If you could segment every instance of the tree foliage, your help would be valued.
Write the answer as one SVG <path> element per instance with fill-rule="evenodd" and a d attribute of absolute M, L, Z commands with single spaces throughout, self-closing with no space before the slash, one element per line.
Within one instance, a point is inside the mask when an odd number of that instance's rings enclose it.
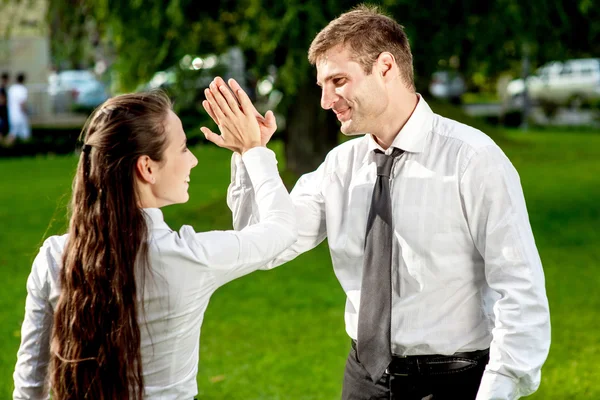
<path fill-rule="evenodd" d="M 55 37 L 64 44 L 66 35 L 79 36 L 74 25 L 81 24 L 82 14 L 93 21 L 101 41 L 115 52 L 114 68 L 118 73 L 120 86 L 128 91 L 151 77 L 154 72 L 176 64 L 186 54 L 220 53 L 235 44 L 244 51 L 248 66 L 258 76 L 263 75 L 272 64 L 278 68 L 278 85 L 286 95 L 281 111 L 290 121 L 305 122 L 304 118 L 294 118 L 294 113 L 299 113 L 298 107 L 308 107 L 308 102 L 318 102 L 318 91 L 314 89 L 315 71 L 307 62 L 307 50 L 312 39 L 329 21 L 360 2 L 348 0 L 229 0 L 201 2 L 190 0 L 52 0 L 50 13 L 59 14 L 65 23 L 54 28 L 65 31 Z M 492 78 L 502 71 L 518 69 L 523 50 L 527 48 L 535 65 L 555 59 L 600 55 L 600 13 L 591 0 L 494 0 L 490 1 L 468 0 L 382 0 L 371 3 L 380 5 L 405 27 L 413 48 L 417 88 L 423 92 L 433 71 L 454 64 L 467 76 L 477 73 Z M 317 110 L 313 118 L 325 126 L 325 131 L 309 133 L 297 128 L 296 133 L 308 134 L 304 144 L 306 154 L 319 161 L 338 136 L 335 125 Z M 327 144 L 324 148 L 314 142 L 324 139 Z M 315 162 L 309 162 L 306 169 L 314 167 Z"/>

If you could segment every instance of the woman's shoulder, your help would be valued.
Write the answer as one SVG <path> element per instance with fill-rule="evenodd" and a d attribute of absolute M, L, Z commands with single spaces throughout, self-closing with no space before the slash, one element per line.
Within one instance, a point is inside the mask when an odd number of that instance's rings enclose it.
<path fill-rule="evenodd" d="M 59 274 L 62 263 L 62 257 L 68 234 L 48 237 L 41 246 L 38 253 L 33 262 L 31 273 L 28 280 L 28 290 L 44 293 L 46 297 L 52 298 L 56 297 L 56 292 L 59 278 Z"/>
<path fill-rule="evenodd" d="M 67 240 L 69 235 L 67 233 L 62 235 L 54 235 L 46 238 L 40 248 L 40 253 L 44 252 L 49 254 L 62 255 Z"/>
<path fill-rule="evenodd" d="M 44 270 L 49 270 L 53 272 L 59 269 L 62 262 L 62 255 L 68 238 L 68 234 L 64 234 L 62 235 L 56 235 L 48 237 L 42 244 L 36 257 L 33 266 L 34 270 L 37 268 L 41 272 Z"/>
<path fill-rule="evenodd" d="M 150 251 L 156 251 L 159 257 L 178 257 L 183 260 L 187 260 L 198 263 L 202 257 L 198 257 L 198 250 L 202 247 L 203 243 L 201 239 L 203 232 L 197 232 L 193 226 L 189 225 L 182 225 L 179 230 L 167 229 L 153 229 L 149 239 L 150 245 Z"/>

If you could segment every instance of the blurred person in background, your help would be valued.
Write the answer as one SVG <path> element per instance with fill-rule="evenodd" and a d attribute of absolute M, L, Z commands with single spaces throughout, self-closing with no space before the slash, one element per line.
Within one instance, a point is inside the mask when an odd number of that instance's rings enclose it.
<path fill-rule="evenodd" d="M 9 74 L 5 72 L 1 74 L 0 83 L 0 143 L 8 133 L 9 126 L 8 115 L 8 92 Z"/>
<path fill-rule="evenodd" d="M 254 188 L 261 216 L 257 223 L 240 231 L 195 232 L 191 226 L 184 225 L 178 232 L 171 230 L 163 218 L 162 207 L 187 202 L 191 170 L 199 162 L 188 148 L 182 125 L 165 94 L 158 92 L 121 95 L 106 101 L 91 115 L 82 132 L 83 145 L 74 181 L 68 234 L 47 238 L 35 259 L 27 283 L 26 308 L 14 377 L 14 399 L 46 399 L 50 391 L 56 400 L 83 399 L 191 399 L 198 393 L 197 380 L 201 326 L 210 297 L 217 288 L 262 266 L 296 241 L 296 220 L 291 200 L 279 176 L 274 153 L 261 145 L 260 132 L 249 97 L 241 98 L 244 109 L 228 113 L 235 123 L 220 126 L 222 134 L 213 139 L 218 145 L 240 153 Z"/>
<path fill-rule="evenodd" d="M 361 135 L 334 148 L 316 171 L 301 176 L 291 193 L 298 217 L 299 240 L 268 265 L 283 264 L 327 239 L 335 273 L 347 296 L 345 314 L 346 330 L 351 339 L 342 392 L 343 400 L 391 399 L 414 400 L 511 400 L 533 393 L 538 387 L 550 344 L 550 322 L 543 270 L 534 239 L 518 174 L 499 146 L 483 132 L 434 113 L 422 96 L 415 91 L 411 48 L 402 26 L 373 7 L 361 6 L 330 22 L 314 39 L 309 50 L 309 61 L 317 67 L 317 84 L 322 87 L 321 106 L 336 113 L 344 135 Z M 258 203 L 246 184 L 247 174 L 239 156 L 234 153 L 228 201 L 237 230 L 256 220 Z M 275 121 L 271 113 L 259 117 L 265 144 L 275 130 Z M 227 103 L 202 103 L 217 124 L 227 123 L 227 113 L 216 114 L 216 107 L 227 107 Z M 218 78 L 209 87 L 213 94 L 227 84 Z M 230 80 L 233 91 L 240 87 Z"/>
<path fill-rule="evenodd" d="M 9 133 L 8 138 L 9 144 L 18 138 L 25 141 L 29 139 L 31 134 L 28 115 L 27 114 L 27 107 L 28 91 L 25 85 L 26 77 L 24 73 L 19 73 L 16 79 L 16 83 L 10 86 L 8 92 Z"/>

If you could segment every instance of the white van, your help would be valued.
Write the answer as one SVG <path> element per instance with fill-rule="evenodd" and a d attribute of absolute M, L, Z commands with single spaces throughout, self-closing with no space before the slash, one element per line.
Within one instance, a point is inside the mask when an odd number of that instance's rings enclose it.
<path fill-rule="evenodd" d="M 527 81 L 529 97 L 536 103 L 544 101 L 560 105 L 566 105 L 577 109 L 585 102 L 600 99 L 600 58 L 589 58 L 587 59 L 573 59 L 562 62 L 556 61 L 546 64 L 537 70 L 536 74 L 528 77 Z M 513 106 L 519 107 L 523 102 L 524 82 L 521 78 L 510 82 L 506 89 L 506 99 Z"/>

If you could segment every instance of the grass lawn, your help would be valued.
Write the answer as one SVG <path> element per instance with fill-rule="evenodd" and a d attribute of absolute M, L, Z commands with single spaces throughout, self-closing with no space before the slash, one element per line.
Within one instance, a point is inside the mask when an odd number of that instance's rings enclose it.
<path fill-rule="evenodd" d="M 343 319 L 344 295 L 332 271 L 327 247 L 325 243 L 316 249 L 273 271 L 255 273 L 231 283 L 216 292 L 207 311 L 202 335 L 201 358 L 198 380 L 200 397 L 206 399 L 339 399 L 345 360 L 349 346 Z M 552 315 L 553 339 L 550 356 L 544 368 L 541 388 L 531 399 L 600 399 L 600 388 L 593 377 L 600 377 L 600 339 L 598 332 L 600 313 L 600 272 L 600 251 L 597 246 L 600 240 L 600 132 L 508 132 L 509 141 L 501 144 L 520 172 L 536 240 L 544 265 Z M 0 273 L 4 286 L 0 294 L 0 398 L 11 398 L 12 376 L 18 345 L 25 298 L 25 284 L 32 261 L 45 236 L 65 231 L 65 209 L 76 160 L 74 156 L 0 160 Z M 229 178 L 229 152 L 211 146 L 200 146 L 194 150 L 200 165 L 192 171 L 189 203 L 164 209 L 166 221 L 174 228 L 191 223 L 197 230 L 226 229 L 230 226 L 230 215 L 224 201 Z"/>

